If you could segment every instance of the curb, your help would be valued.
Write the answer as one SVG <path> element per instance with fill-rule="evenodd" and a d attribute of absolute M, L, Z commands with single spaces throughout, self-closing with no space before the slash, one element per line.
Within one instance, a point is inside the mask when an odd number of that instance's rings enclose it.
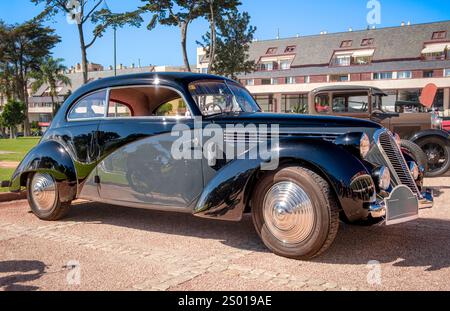
<path fill-rule="evenodd" d="M 0 193 L 0 203 L 8 202 L 12 201 L 23 200 L 27 198 L 26 192 L 14 193 L 9 192 L 7 193 Z"/>

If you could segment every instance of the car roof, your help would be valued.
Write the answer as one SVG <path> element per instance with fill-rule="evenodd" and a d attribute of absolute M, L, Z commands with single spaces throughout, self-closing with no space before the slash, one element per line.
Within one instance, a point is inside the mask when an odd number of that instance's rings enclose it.
<path fill-rule="evenodd" d="M 335 86 L 327 86 L 314 89 L 312 92 L 316 93 L 323 92 L 344 91 L 370 91 L 373 93 L 371 94 L 386 96 L 388 95 L 380 89 L 375 87 L 368 86 L 354 85 L 337 85 Z"/>

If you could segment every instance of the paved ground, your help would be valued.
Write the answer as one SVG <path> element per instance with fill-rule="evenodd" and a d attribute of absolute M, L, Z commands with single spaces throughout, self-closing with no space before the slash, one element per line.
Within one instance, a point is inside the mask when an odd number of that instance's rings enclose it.
<path fill-rule="evenodd" d="M 7 290 L 287 290 L 450 290 L 450 197 L 450 177 L 428 180 L 428 185 L 436 187 L 436 205 L 434 209 L 421 211 L 421 219 L 416 222 L 390 227 L 359 227 L 342 225 L 336 241 L 326 254 L 310 262 L 303 262 L 277 257 L 266 250 L 255 233 L 251 220 L 248 216 L 241 223 L 229 223 L 199 219 L 186 215 L 131 209 L 98 204 L 82 203 L 75 206 L 66 220 L 52 223 L 39 221 L 30 213 L 27 203 L 23 201 L 0 205 L 0 289 Z"/>

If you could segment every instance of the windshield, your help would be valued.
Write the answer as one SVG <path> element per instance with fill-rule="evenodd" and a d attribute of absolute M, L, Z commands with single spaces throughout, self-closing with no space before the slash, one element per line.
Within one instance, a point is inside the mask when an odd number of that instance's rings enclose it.
<path fill-rule="evenodd" d="M 259 112 L 260 108 L 247 90 L 235 83 L 222 81 L 200 81 L 189 84 L 189 90 L 194 100 L 204 116 L 219 114 L 239 112 Z"/>

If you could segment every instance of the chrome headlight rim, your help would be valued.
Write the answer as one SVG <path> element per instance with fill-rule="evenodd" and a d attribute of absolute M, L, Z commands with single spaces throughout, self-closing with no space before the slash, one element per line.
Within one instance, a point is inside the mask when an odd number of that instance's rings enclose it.
<path fill-rule="evenodd" d="M 361 158 L 366 158 L 371 149 L 371 145 L 369 136 L 365 133 L 363 133 L 360 139 L 360 143 L 359 148 Z"/>
<path fill-rule="evenodd" d="M 375 169 L 373 174 L 379 188 L 379 189 L 387 191 L 390 188 L 391 184 L 391 175 L 389 169 L 385 166 L 381 166 Z"/>
<path fill-rule="evenodd" d="M 419 167 L 417 163 L 413 161 L 411 161 L 407 164 L 409 165 L 409 169 L 414 180 L 417 181 L 419 179 L 420 175 L 420 171 Z"/>

